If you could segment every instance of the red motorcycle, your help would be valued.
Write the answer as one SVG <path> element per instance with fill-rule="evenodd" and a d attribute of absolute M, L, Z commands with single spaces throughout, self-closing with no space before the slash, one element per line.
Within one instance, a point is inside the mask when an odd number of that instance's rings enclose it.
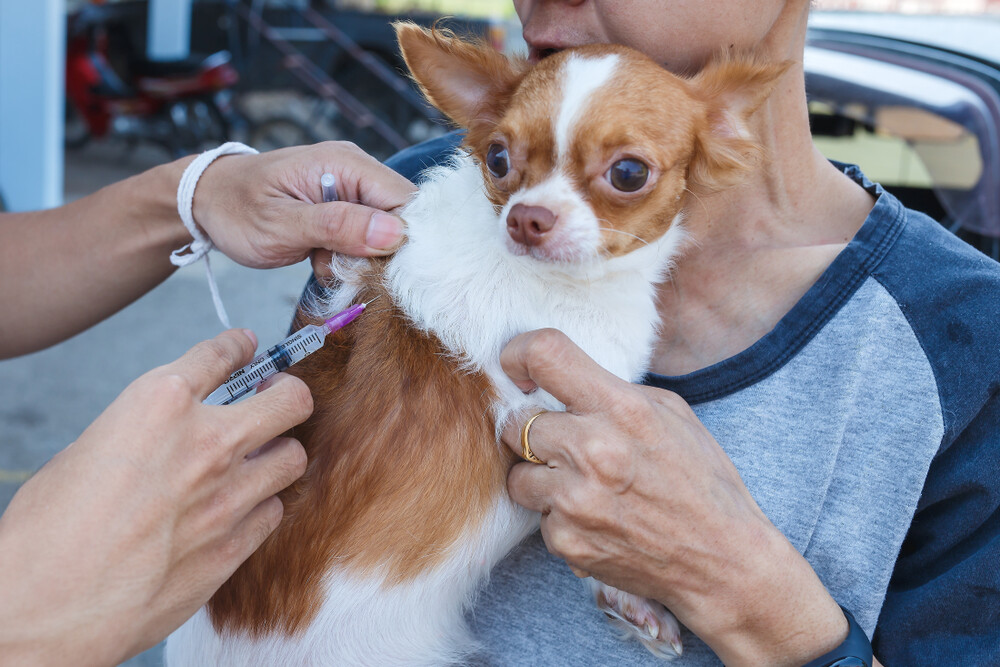
<path fill-rule="evenodd" d="M 149 141 L 159 144 L 178 157 L 227 141 L 234 128 L 245 124 L 233 104 L 232 88 L 240 79 L 227 51 L 220 51 L 206 57 L 164 62 L 149 60 L 133 48 L 125 25 L 116 19 L 114 5 L 89 4 L 69 17 L 66 71 L 67 110 L 66 145 L 70 148 L 81 147 L 92 137 L 119 136 L 130 142 Z"/>

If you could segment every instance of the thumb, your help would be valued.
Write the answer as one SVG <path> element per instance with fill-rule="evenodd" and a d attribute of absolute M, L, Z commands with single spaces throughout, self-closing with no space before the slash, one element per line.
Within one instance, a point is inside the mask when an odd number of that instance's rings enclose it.
<path fill-rule="evenodd" d="M 400 245 L 404 237 L 405 225 L 402 219 L 389 213 L 362 205 L 348 202 L 332 202 L 319 204 L 304 204 L 297 206 L 305 241 L 315 248 L 322 248 L 335 252 L 355 256 L 377 256 L 390 254 Z"/>

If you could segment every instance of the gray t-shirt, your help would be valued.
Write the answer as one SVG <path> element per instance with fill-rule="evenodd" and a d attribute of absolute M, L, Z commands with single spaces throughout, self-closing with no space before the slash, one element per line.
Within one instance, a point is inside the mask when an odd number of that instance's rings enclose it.
<path fill-rule="evenodd" d="M 649 377 L 649 383 L 674 389 L 691 401 L 695 412 L 731 458 L 761 509 L 811 564 L 834 598 L 852 613 L 869 636 L 874 632 L 899 552 L 916 510 L 931 462 L 941 446 L 945 427 L 937 379 L 923 342 L 888 284 L 874 271 L 906 225 L 931 225 L 926 233 L 947 235 L 936 223 L 915 219 L 890 195 L 881 194 L 875 209 L 858 237 L 803 300 L 774 331 L 749 350 L 714 367 L 683 378 Z M 469 618 L 485 647 L 480 659 L 483 665 L 663 665 L 634 640 L 624 643 L 562 560 L 549 555 L 538 533 L 520 545 L 496 570 Z M 684 630 L 684 655 L 671 665 L 721 665 L 704 643 Z"/>

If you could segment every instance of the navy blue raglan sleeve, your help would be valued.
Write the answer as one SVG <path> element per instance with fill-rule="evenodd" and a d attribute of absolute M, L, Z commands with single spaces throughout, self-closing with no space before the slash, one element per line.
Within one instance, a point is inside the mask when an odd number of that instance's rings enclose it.
<path fill-rule="evenodd" d="M 927 218 L 913 216 L 892 252 L 893 259 L 877 269 L 875 276 L 895 297 L 930 361 L 938 387 L 944 426 L 943 442 L 929 469 L 917 509 L 894 568 L 873 641 L 876 656 L 888 667 L 959 665 L 1000 665 L 1000 266 L 953 237 Z"/>
<path fill-rule="evenodd" d="M 412 182 L 417 183 L 420 175 L 425 169 L 440 164 L 451 156 L 462 140 L 463 135 L 459 132 L 452 132 L 405 149 L 397 153 L 388 159 L 385 164 Z"/>
<path fill-rule="evenodd" d="M 1000 397 L 994 392 L 977 416 L 953 443 L 933 460 L 918 508 L 892 575 L 874 639 L 875 653 L 887 667 L 931 665 L 1000 665 L 1000 436 Z"/>

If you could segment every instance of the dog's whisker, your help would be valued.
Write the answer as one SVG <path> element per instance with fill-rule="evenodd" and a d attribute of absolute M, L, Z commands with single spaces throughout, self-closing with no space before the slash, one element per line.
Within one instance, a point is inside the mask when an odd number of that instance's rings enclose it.
<path fill-rule="evenodd" d="M 707 214 L 708 210 L 707 207 L 702 199 L 693 191 L 686 187 L 685 186 L 684 191 L 686 192 L 696 199 L 702 207 Z"/>
<path fill-rule="evenodd" d="M 646 245 L 650 244 L 649 242 L 637 235 L 631 233 L 616 229 L 607 227 L 599 227 L 598 229 L 601 231 L 605 231 L 620 234 L 631 237 L 637 240 Z"/>

